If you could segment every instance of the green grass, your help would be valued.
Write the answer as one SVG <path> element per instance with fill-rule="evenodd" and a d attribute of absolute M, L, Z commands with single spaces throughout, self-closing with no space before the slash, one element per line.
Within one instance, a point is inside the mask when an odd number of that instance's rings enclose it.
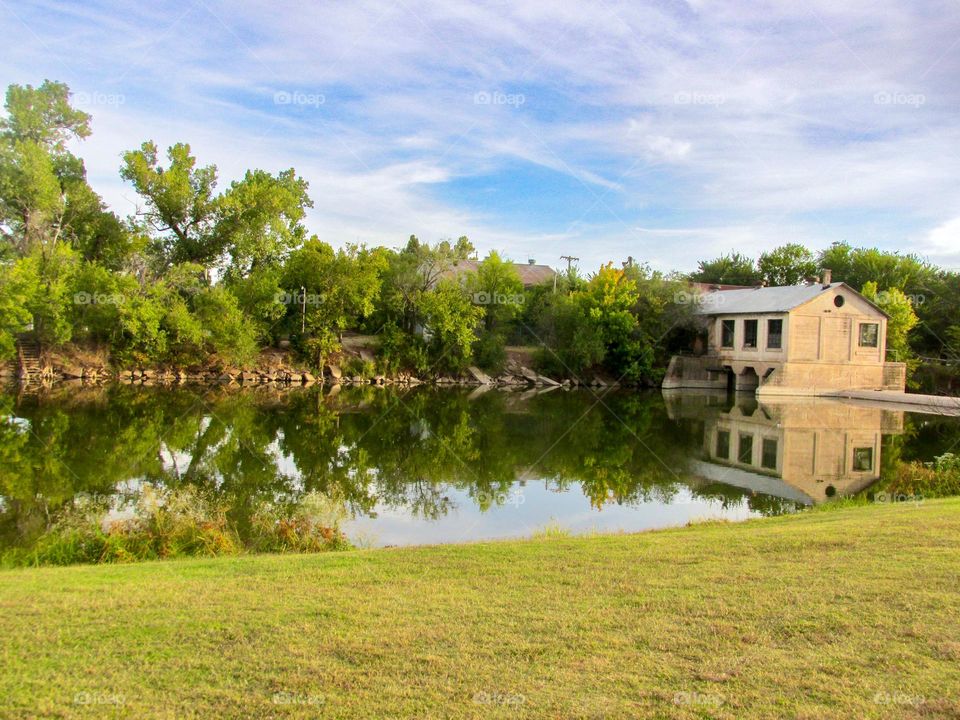
<path fill-rule="evenodd" d="M 710 524 L 652 533 L 303 555 L 264 556 L 0 571 L 0 718 L 48 717 L 615 718 L 661 717 L 782 718 L 960 717 L 960 499 L 853 507 L 736 524 Z"/>

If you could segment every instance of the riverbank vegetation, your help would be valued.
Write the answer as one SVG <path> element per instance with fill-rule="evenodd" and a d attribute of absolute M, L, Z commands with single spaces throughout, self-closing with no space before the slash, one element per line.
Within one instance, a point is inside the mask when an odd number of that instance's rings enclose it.
<path fill-rule="evenodd" d="M 113 497 L 80 495 L 57 512 L 55 521 L 42 531 L 30 548 L 14 547 L 0 554 L 0 566 L 26 566 L 119 563 L 190 557 L 211 557 L 252 553 L 298 553 L 348 549 L 350 545 L 340 529 L 340 523 L 347 517 L 344 506 L 316 492 L 306 494 L 295 502 L 283 503 L 262 499 L 246 510 L 244 524 L 237 523 L 225 498 L 201 486 L 187 484 L 176 487 L 145 485 Z"/>
<path fill-rule="evenodd" d="M 960 593 L 960 500 L 856 507 L 725 525 L 709 524 L 644 534 L 567 538 L 552 533 L 539 540 L 323 554 L 204 559 L 131 565 L 0 571 L 0 629 L 7 649 L 0 687 L 4 716 L 137 717 L 377 717 L 382 715 L 461 718 L 518 717 L 918 718 L 960 715 Z"/>
<path fill-rule="evenodd" d="M 305 219 L 313 204 L 307 182 L 292 168 L 271 172 L 255 168 L 221 187 L 216 166 L 197 158 L 185 141 L 162 149 L 149 140 L 123 154 L 118 172 L 136 194 L 138 210 L 124 219 L 108 208 L 88 183 L 83 161 L 74 151 L 91 132 L 91 116 L 73 107 L 66 84 L 48 81 L 37 87 L 10 85 L 6 97 L 6 117 L 0 120 L 0 362 L 14 357 L 17 337 L 28 336 L 46 348 L 98 352 L 116 367 L 249 366 L 265 348 L 288 347 L 314 370 L 339 350 L 346 330 L 373 336 L 378 344 L 374 372 L 459 373 L 472 363 L 494 373 L 504 368 L 508 345 L 534 346 L 540 371 L 556 377 L 598 372 L 631 384 L 657 384 L 673 351 L 689 347 L 694 296 L 689 281 L 746 285 L 798 283 L 824 267 L 872 299 L 891 315 L 888 344 L 892 359 L 909 362 L 918 386 L 950 389 L 960 333 L 960 275 L 937 268 L 916 257 L 837 243 L 818 254 L 791 243 L 762 254 L 757 260 L 735 253 L 702 262 L 692 275 L 656 272 L 639 263 L 607 264 L 582 276 L 575 266 L 540 285 L 524 286 L 514 264 L 495 251 L 480 259 L 468 237 L 429 243 L 412 236 L 397 248 L 348 244 L 338 248 L 308 232 Z"/>

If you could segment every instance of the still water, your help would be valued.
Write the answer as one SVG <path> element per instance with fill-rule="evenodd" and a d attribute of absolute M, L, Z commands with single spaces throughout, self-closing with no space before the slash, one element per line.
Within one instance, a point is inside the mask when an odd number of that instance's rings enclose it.
<path fill-rule="evenodd" d="M 372 545 L 443 543 L 526 536 L 554 526 L 575 533 L 643 530 L 710 518 L 739 519 L 794 511 L 835 497 L 865 492 L 904 460 L 930 460 L 960 440 L 958 419 L 916 415 L 831 401 L 788 401 L 760 405 L 752 398 L 696 393 L 674 394 L 588 391 L 512 392 L 465 389 L 325 388 L 292 389 L 156 388 L 117 385 L 104 388 L 63 385 L 35 394 L 0 393 L 0 548 L 29 547 L 66 505 L 83 496 L 127 501 L 147 485 L 202 487 L 226 504 L 238 526 L 259 501 L 294 503 L 307 492 L 318 491 L 344 502 L 351 516 L 344 529 L 349 539 Z"/>

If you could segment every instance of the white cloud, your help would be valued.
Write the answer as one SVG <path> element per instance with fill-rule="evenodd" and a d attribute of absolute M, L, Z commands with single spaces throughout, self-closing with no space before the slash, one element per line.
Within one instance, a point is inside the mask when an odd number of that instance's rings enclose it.
<path fill-rule="evenodd" d="M 958 69 L 960 18 L 953 0 L 853 2 L 690 2 L 688 8 L 622 1 L 593 5 L 528 0 L 510 4 L 373 0 L 339 5 L 211 2 L 154 6 L 131 2 L 64 5 L 42 2 L 0 6 L 8 32 L 0 73 L 9 83 L 64 79 L 78 92 L 124 95 L 124 104 L 93 107 L 95 135 L 81 147 L 94 185 L 124 214 L 131 192 L 116 177 L 122 151 L 152 137 L 162 145 L 187 139 L 203 163 L 216 162 L 225 183 L 253 165 L 272 170 L 293 166 L 312 183 L 311 229 L 332 242 L 364 240 L 400 244 L 411 232 L 427 239 L 470 233 L 481 248 L 497 247 L 550 260 L 571 250 L 588 266 L 630 254 L 659 267 L 691 268 L 703 255 L 735 249 L 751 252 L 784 242 L 871 241 L 898 250 L 912 238 L 933 257 L 955 263 L 960 133 Z M 481 202 L 445 200 L 444 182 L 511 171 L 529 166 L 574 178 L 590 213 L 526 218 L 498 214 Z M 322 95 L 324 103 L 276 105 L 277 91 Z M 524 103 L 476 104 L 478 91 L 524 97 Z M 556 192 L 547 185 L 527 187 L 529 194 Z"/>
<path fill-rule="evenodd" d="M 955 270 L 960 270 L 960 216 L 947 221 L 931 230 L 920 242 L 916 249 L 919 253 L 928 257 L 933 261 Z"/>

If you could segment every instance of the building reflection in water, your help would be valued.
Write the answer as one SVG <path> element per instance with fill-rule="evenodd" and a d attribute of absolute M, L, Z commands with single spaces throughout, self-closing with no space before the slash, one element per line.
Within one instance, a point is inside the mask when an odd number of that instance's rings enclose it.
<path fill-rule="evenodd" d="M 701 458 L 691 461 L 690 472 L 711 482 L 719 482 L 808 504 L 820 503 L 832 497 L 853 494 L 865 489 L 880 478 L 883 435 L 903 433 L 903 412 L 869 406 L 859 406 L 836 400 L 800 398 L 758 402 L 753 396 L 731 395 L 725 393 L 665 391 L 664 395 L 670 418 L 702 426 Z"/>

